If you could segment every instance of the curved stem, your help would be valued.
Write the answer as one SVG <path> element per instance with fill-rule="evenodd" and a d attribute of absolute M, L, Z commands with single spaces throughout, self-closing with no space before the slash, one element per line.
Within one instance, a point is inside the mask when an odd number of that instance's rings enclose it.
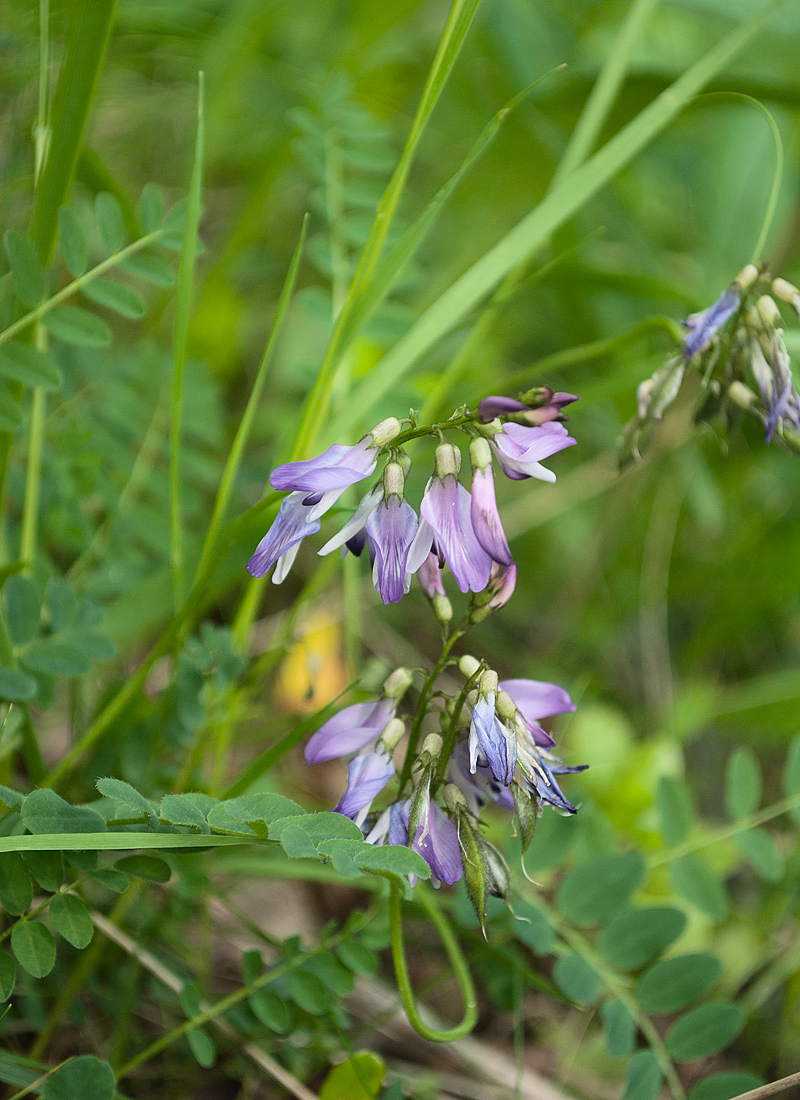
<path fill-rule="evenodd" d="M 391 947 L 398 986 L 409 1021 L 418 1034 L 432 1042 L 450 1042 L 464 1037 L 472 1031 L 478 1019 L 477 997 L 471 974 L 451 926 L 425 888 L 418 888 L 416 895 L 439 934 L 458 983 L 464 1005 L 464 1014 L 461 1022 L 452 1028 L 440 1031 L 425 1025 L 419 1013 L 408 971 L 402 929 L 402 903 L 398 887 L 392 884 L 389 906 Z"/>

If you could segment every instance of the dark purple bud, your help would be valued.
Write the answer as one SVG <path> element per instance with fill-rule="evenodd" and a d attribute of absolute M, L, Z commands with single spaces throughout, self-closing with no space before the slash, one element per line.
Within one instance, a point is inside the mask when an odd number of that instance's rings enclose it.
<path fill-rule="evenodd" d="M 479 417 L 484 423 L 488 423 L 497 417 L 501 417 L 514 413 L 526 411 L 527 406 L 520 401 L 509 397 L 501 396 L 488 396 L 479 403 L 478 409 Z"/>

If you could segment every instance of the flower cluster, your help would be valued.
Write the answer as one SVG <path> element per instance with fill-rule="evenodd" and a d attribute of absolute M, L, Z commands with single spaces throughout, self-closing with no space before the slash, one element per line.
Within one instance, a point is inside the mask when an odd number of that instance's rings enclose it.
<path fill-rule="evenodd" d="M 552 482 L 556 477 L 541 461 L 575 443 L 560 420 L 563 406 L 577 398 L 542 387 L 517 399 L 498 397 L 484 399 L 475 413 L 463 409 L 448 422 L 419 429 L 411 420 L 385 419 L 353 446 L 335 445 L 314 459 L 283 464 L 271 472 L 270 485 L 288 493 L 277 517 L 248 563 L 248 572 L 259 578 L 275 566 L 274 583 L 281 583 L 293 563 L 302 539 L 320 531 L 320 520 L 348 488 L 373 475 L 381 455 L 387 459 L 379 481 L 369 489 L 342 528 L 319 551 L 323 556 L 337 549 L 359 555 L 367 545 L 373 568 L 373 584 L 385 604 L 398 602 L 409 589 L 411 577 L 418 573 L 421 585 L 431 599 L 444 594 L 440 573 L 446 563 L 462 593 L 490 590 L 496 607 L 513 592 L 516 570 L 503 530 L 495 497 L 493 456 L 506 476 L 513 479 L 534 478 Z M 428 481 L 417 513 L 405 498 L 405 484 L 411 463 L 401 444 L 422 435 L 435 435 L 441 440 L 435 451 L 434 471 Z M 462 450 L 444 439 L 444 431 L 457 428 L 468 435 L 472 477 L 471 492 L 460 481 Z"/>

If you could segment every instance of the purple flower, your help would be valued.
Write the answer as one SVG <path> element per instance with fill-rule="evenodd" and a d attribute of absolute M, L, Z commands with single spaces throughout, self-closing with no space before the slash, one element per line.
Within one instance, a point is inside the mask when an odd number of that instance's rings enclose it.
<path fill-rule="evenodd" d="M 432 801 L 428 803 L 424 818 L 410 846 L 422 856 L 431 868 L 432 875 L 437 879 L 451 885 L 460 880 L 463 870 L 457 831 L 450 819 L 438 805 Z M 405 803 L 402 811 L 403 823 L 408 827 L 409 803 Z"/>
<path fill-rule="evenodd" d="M 541 460 L 576 443 L 562 424 L 554 421 L 542 425 L 530 427 L 509 422 L 491 439 L 491 446 L 503 471 L 509 478 L 517 480 L 534 477 L 551 482 L 556 480 L 555 473 L 541 465 Z"/>
<path fill-rule="evenodd" d="M 487 606 L 493 609 L 498 609 L 504 606 L 511 598 L 515 589 L 517 577 L 517 566 L 514 562 L 503 568 L 498 568 L 497 564 L 493 563 L 490 585 L 491 598 Z"/>
<path fill-rule="evenodd" d="M 435 552 L 429 552 L 417 572 L 418 579 L 421 587 L 430 600 L 437 595 L 444 596 L 446 593 L 441 578 L 441 569 L 438 556 Z"/>
<path fill-rule="evenodd" d="M 728 287 L 718 298 L 712 306 L 705 310 L 689 316 L 683 323 L 688 331 L 683 343 L 684 356 L 688 359 L 705 347 L 716 333 L 739 308 L 740 296 L 736 290 Z"/>
<path fill-rule="evenodd" d="M 343 709 L 327 721 L 309 740 L 305 749 L 305 760 L 310 765 L 344 756 L 361 750 L 378 738 L 394 714 L 397 701 L 388 697 L 375 702 L 357 703 Z"/>
<path fill-rule="evenodd" d="M 274 564 L 279 563 L 272 581 L 277 584 L 281 583 L 294 561 L 302 539 L 319 531 L 321 522 L 313 514 L 313 509 L 305 505 L 304 500 L 306 494 L 302 492 L 293 492 L 283 501 L 278 515 L 247 563 L 247 570 L 254 577 L 264 576 Z"/>
<path fill-rule="evenodd" d="M 369 812 L 373 800 L 394 776 L 396 770 L 389 754 L 382 751 L 368 751 L 356 756 L 349 765 L 347 790 L 333 810 L 352 819 L 361 829 Z"/>
<path fill-rule="evenodd" d="M 377 451 L 372 435 L 367 435 L 358 444 L 351 446 L 335 444 L 322 454 L 313 459 L 288 463 L 278 466 L 269 477 L 270 484 L 274 489 L 295 491 L 320 498 L 312 503 L 312 518 L 316 519 L 327 511 L 347 488 L 368 476 L 374 471 L 377 460 Z"/>
<path fill-rule="evenodd" d="M 381 814 L 370 832 L 365 838 L 366 843 L 377 845 L 385 844 L 407 846 L 407 828 L 403 821 L 403 810 L 407 803 L 395 802 Z"/>
<path fill-rule="evenodd" d="M 566 799 L 556 780 L 555 775 L 578 773 L 587 769 L 589 765 L 583 765 L 570 767 L 564 766 L 560 760 L 543 754 L 539 754 L 537 773 L 534 778 L 529 778 L 529 789 L 541 800 L 569 813 L 573 814 L 577 812 L 576 807 Z"/>
<path fill-rule="evenodd" d="M 461 741 L 454 748 L 447 766 L 447 778 L 461 790 L 472 813 L 478 816 L 482 806 L 491 800 L 511 812 L 514 812 L 514 802 L 510 787 L 498 781 L 488 766 L 478 765 L 474 772 L 470 769 L 469 751 L 467 741 Z"/>
<path fill-rule="evenodd" d="M 548 733 L 539 726 L 539 720 L 556 715 L 575 711 L 576 707 L 567 691 L 556 684 L 525 679 L 512 679 L 499 682 L 499 688 L 507 693 L 518 708 L 533 737 L 535 743 L 541 747 L 548 748 L 555 743 Z"/>
<path fill-rule="evenodd" d="M 525 415 L 526 423 L 533 425 L 540 425 L 556 419 L 560 417 L 564 406 L 579 400 L 579 396 L 563 392 L 554 392 L 547 387 L 543 387 L 549 393 L 542 404 L 535 408 L 530 409 Z"/>
<path fill-rule="evenodd" d="M 502 526 L 496 502 L 492 467 L 489 465 L 484 468 L 476 468 L 473 475 L 470 514 L 472 526 L 478 541 L 487 554 L 497 563 L 507 566 L 512 565 L 512 558 Z M 485 445 L 485 440 L 479 441 Z"/>
<path fill-rule="evenodd" d="M 429 481 L 422 499 L 420 510 L 426 526 L 421 523 L 413 553 L 425 550 L 422 561 L 430 549 L 435 537 L 437 548 L 449 566 L 461 591 L 482 591 L 489 581 L 492 559 L 479 542 L 472 525 L 470 493 L 456 480 L 460 455 L 451 444 L 441 444 L 436 451 L 436 473 Z"/>
<path fill-rule="evenodd" d="M 416 513 L 400 495 L 392 494 L 381 504 L 370 512 L 366 520 L 366 531 L 374 552 L 373 581 L 375 589 L 379 591 L 384 604 L 399 602 L 407 590 L 407 562 L 410 548 L 416 534 L 418 525 Z"/>
<path fill-rule="evenodd" d="M 501 783 L 508 786 L 513 779 L 517 756 L 516 738 L 499 720 L 495 713 L 495 693 L 489 693 L 481 696 L 473 707 L 469 738 L 470 771 L 474 773 L 479 763 L 485 759 L 494 777 Z"/>
<path fill-rule="evenodd" d="M 796 429 L 800 428 L 800 399 L 794 385 L 789 356 L 779 332 L 775 329 L 771 335 L 768 346 L 770 357 L 768 362 L 765 356 L 760 341 L 754 336 L 751 341 L 751 367 L 767 411 L 765 426 L 765 442 L 769 444 L 780 422 L 787 422 Z"/>
<path fill-rule="evenodd" d="M 342 529 L 325 544 L 318 552 L 322 556 L 326 555 L 336 549 L 345 545 L 350 549 L 350 543 L 363 531 L 368 518 L 383 500 L 384 493 L 382 485 L 378 484 L 363 497 L 355 511 Z"/>

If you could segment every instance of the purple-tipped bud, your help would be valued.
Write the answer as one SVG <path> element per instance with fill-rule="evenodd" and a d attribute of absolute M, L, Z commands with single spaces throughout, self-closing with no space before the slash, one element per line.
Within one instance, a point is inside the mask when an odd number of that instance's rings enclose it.
<path fill-rule="evenodd" d="M 492 595 L 487 606 L 493 609 L 498 609 L 504 606 L 511 598 L 515 590 L 517 578 L 517 565 L 513 562 L 506 567 L 501 569 L 494 566 L 489 588 Z"/>
<path fill-rule="evenodd" d="M 429 599 L 433 599 L 438 595 L 444 596 L 446 594 L 443 586 L 438 555 L 430 552 L 416 573 L 421 587 Z"/>
<path fill-rule="evenodd" d="M 739 308 L 740 294 L 734 288 L 728 288 L 723 292 L 712 306 L 705 310 L 689 316 L 684 322 L 684 326 L 688 331 L 683 343 L 684 356 L 688 359 L 705 347 L 716 333 Z"/>
<path fill-rule="evenodd" d="M 479 403 L 478 410 L 480 419 L 485 423 L 489 423 L 495 418 L 526 411 L 527 407 L 523 402 L 509 397 L 492 395 L 485 398 Z"/>

